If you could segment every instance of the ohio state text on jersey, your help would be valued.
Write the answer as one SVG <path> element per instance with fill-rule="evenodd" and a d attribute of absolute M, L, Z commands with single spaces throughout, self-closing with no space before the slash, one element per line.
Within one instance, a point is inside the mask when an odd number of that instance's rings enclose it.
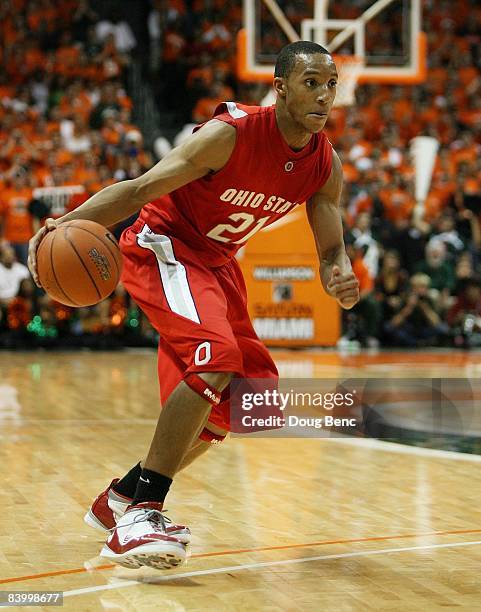
<path fill-rule="evenodd" d="M 181 188 L 146 205 L 142 210 L 139 217 L 156 233 L 174 236 L 198 252 L 209 267 L 216 267 L 225 264 L 247 240 L 261 229 L 273 223 L 309 198 L 322 187 L 329 177 L 332 165 L 332 147 L 323 132 L 312 135 L 309 144 L 300 151 L 293 151 L 285 141 L 277 125 L 274 106 L 266 107 L 246 106 L 229 101 L 218 106 L 213 117 L 234 126 L 237 132 L 235 146 L 229 161 L 221 170 L 191 182 Z M 194 129 L 202 129 L 203 124 Z"/>

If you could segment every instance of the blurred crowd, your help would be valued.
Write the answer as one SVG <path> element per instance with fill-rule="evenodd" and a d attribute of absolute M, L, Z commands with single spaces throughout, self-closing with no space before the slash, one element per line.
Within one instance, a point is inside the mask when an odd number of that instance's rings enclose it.
<path fill-rule="evenodd" d="M 241 2 L 227 0 L 147 0 L 147 56 L 142 58 L 143 74 L 153 90 L 160 113 L 168 113 L 173 125 L 186 127 L 151 153 L 132 117 L 133 105 L 127 75 L 140 43 L 128 18 L 114 7 L 106 13 L 90 0 L 13 0 L 0 5 L 0 344 L 38 342 L 38 346 L 61 341 L 77 346 L 82 343 L 155 343 L 155 335 L 120 286 L 116 294 L 95 308 L 72 310 L 55 303 L 34 288 L 25 267 L 28 239 L 47 216 L 59 217 L 108 184 L 141 174 L 190 131 L 193 124 L 207 120 L 219 102 L 232 98 L 247 104 L 259 104 L 266 94 L 266 86 L 235 80 L 235 34 L 241 26 Z M 342 159 L 345 173 L 343 204 L 347 248 L 361 283 L 362 302 L 345 316 L 341 346 L 481 346 L 481 259 L 481 8 L 476 0 L 455 4 L 447 0 L 424 0 L 423 28 L 428 36 L 428 79 L 419 86 L 359 85 L 354 106 L 334 108 L 326 131 Z M 410 139 L 421 134 L 433 136 L 441 142 L 423 218 L 414 217 L 414 171 L 409 154 Z M 400 11 L 395 8 L 369 29 L 368 52 L 372 57 L 404 53 Z M 261 52 L 269 56 L 286 43 L 263 4 L 259 15 L 262 23 Z M 370 0 L 340 0 L 331 4 L 330 18 L 355 18 L 371 4 Z M 296 28 L 313 11 L 310 0 L 284 0 L 280 4 Z M 350 53 L 348 44 L 341 52 Z"/>
<path fill-rule="evenodd" d="M 96 12 L 95 5 L 87 0 L 73 0 L 57 3 L 47 0 L 15 0 L 0 4 L 0 346 L 69 346 L 114 347 L 118 345 L 155 345 L 155 335 L 121 286 L 108 300 L 93 308 L 71 309 L 53 301 L 34 286 L 26 267 L 28 240 L 47 217 L 59 217 L 80 204 L 98 190 L 116 181 L 138 176 L 153 164 L 150 152 L 144 149 L 142 132 L 131 120 L 132 101 L 126 90 L 126 76 L 137 41 L 129 24 L 114 8 L 105 19 Z"/>
<path fill-rule="evenodd" d="M 158 338 L 145 317 L 120 283 L 110 297 L 94 307 L 78 308 L 71 308 L 53 300 L 45 293 L 37 289 L 31 278 L 27 267 L 17 261 L 13 247 L 4 241 L 0 246 L 0 348 L 54 348 L 60 346 L 68 348 L 117 349 L 125 346 L 138 347 L 157 347 Z"/>
<path fill-rule="evenodd" d="M 362 85 L 357 88 L 355 106 L 334 109 L 328 133 L 343 162 L 345 177 L 344 201 L 346 242 L 361 282 L 362 303 L 345 316 L 342 346 L 360 344 L 366 346 L 392 345 L 409 347 L 430 346 L 481 346 L 481 230 L 481 6 L 474 0 L 453 5 L 450 1 L 424 0 L 423 28 L 428 38 L 428 76 L 424 84 L 413 86 L 390 86 Z M 414 170 L 409 150 L 411 140 L 418 135 L 432 136 L 441 143 L 422 219 L 415 215 Z M 386 47 L 386 32 L 393 32 L 393 47 L 401 29 L 395 15 L 387 15 L 385 23 L 371 39 L 371 52 L 374 56 Z M 349 5 L 364 9 L 369 3 L 359 0 L 353 3 L 335 2 L 336 18 Z"/>

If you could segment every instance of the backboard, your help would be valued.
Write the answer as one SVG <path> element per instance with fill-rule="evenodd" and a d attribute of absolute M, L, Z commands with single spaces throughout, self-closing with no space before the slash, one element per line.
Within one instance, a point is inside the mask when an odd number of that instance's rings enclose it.
<path fill-rule="evenodd" d="M 421 27 L 422 18 L 421 0 L 286 0 L 244 0 L 244 28 L 238 34 L 238 75 L 241 80 L 272 82 L 275 57 L 284 44 L 301 39 L 314 41 L 328 48 L 334 56 L 343 60 L 353 57 L 357 66 L 357 77 L 360 82 L 410 84 L 422 82 L 426 77 L 426 38 Z"/>

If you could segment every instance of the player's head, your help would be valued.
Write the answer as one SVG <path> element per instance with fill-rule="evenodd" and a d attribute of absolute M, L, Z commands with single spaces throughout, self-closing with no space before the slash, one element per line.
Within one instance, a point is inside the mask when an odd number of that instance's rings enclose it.
<path fill-rule="evenodd" d="M 274 87 L 277 94 L 277 103 L 285 107 L 292 120 L 308 132 L 315 133 L 323 129 L 335 98 L 338 76 L 335 64 L 331 55 L 325 48 L 311 41 L 297 41 L 284 47 L 279 54 L 275 65 L 274 82 Z"/>

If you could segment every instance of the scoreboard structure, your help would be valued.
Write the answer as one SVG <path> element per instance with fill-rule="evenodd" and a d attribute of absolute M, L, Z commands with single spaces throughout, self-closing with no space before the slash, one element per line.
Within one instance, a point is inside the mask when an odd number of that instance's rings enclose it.
<path fill-rule="evenodd" d="M 319 271 L 319 262 L 313 236 L 304 210 L 299 208 L 252 237 L 246 246 L 238 255 L 239 262 L 243 271 L 248 291 L 248 303 L 249 313 L 257 334 L 267 345 L 277 347 L 335 346 L 340 336 L 340 309 L 336 301 L 325 293 L 320 280 Z"/>

